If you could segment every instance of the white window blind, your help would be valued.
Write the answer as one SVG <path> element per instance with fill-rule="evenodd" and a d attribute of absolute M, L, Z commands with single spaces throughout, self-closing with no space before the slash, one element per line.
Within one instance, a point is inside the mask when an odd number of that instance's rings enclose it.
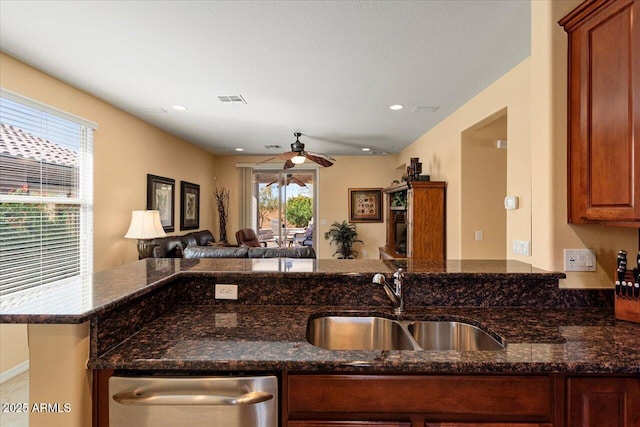
<path fill-rule="evenodd" d="M 93 132 L 97 125 L 85 120 L 22 97 L 3 89 L 0 93 L 0 296 L 67 278 L 93 272 Z"/>

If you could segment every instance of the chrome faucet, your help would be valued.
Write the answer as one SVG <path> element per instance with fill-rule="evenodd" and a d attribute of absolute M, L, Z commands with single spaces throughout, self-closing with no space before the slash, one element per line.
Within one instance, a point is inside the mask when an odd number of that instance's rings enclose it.
<path fill-rule="evenodd" d="M 402 289 L 402 282 L 404 278 L 404 273 L 402 268 L 400 268 L 392 275 L 395 287 L 395 290 L 387 283 L 384 275 L 379 273 L 374 275 L 372 282 L 375 284 L 382 285 L 384 290 L 394 306 L 394 314 L 402 314 L 404 310 L 404 305 Z"/>

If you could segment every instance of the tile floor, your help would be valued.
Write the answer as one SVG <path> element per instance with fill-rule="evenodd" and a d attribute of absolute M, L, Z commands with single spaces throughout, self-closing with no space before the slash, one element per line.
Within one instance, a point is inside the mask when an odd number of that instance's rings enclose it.
<path fill-rule="evenodd" d="M 28 413 L 23 413 L 5 412 L 5 404 L 28 403 L 29 399 L 28 387 L 29 381 L 29 373 L 28 371 L 0 384 L 0 402 L 2 406 L 2 410 L 0 410 L 0 427 L 28 427 L 29 423 L 28 418 Z"/>

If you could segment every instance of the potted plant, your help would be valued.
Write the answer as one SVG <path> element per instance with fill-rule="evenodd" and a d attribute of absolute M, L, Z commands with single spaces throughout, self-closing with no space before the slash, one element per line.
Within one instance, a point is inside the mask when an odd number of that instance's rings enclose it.
<path fill-rule="evenodd" d="M 350 224 L 345 220 L 341 222 L 334 221 L 329 230 L 325 234 L 325 239 L 331 239 L 330 244 L 335 243 L 336 245 L 336 251 L 333 255 L 337 254 L 339 259 L 352 259 L 357 257 L 358 253 L 357 251 L 353 250 L 353 244 L 357 242 L 363 244 L 362 240 L 357 239 L 357 228 L 355 224 Z"/>

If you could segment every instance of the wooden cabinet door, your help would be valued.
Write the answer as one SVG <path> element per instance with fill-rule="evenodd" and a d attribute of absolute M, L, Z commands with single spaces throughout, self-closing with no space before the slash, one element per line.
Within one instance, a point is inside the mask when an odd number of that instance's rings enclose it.
<path fill-rule="evenodd" d="M 640 426 L 640 378 L 569 378 L 568 386 L 567 427 L 623 427 Z"/>
<path fill-rule="evenodd" d="M 582 223 L 606 221 L 630 222 L 639 227 L 640 212 L 640 14 L 635 0 L 597 0 L 585 3 L 559 22 L 569 33 L 569 87 L 568 202 L 570 223 Z"/>
<path fill-rule="evenodd" d="M 543 424 L 537 423 L 451 423 L 445 422 L 443 423 L 427 423 L 425 427 L 553 427 L 552 424 L 544 423 Z"/>
<path fill-rule="evenodd" d="M 371 421 L 289 421 L 288 426 L 291 427 L 411 427 L 411 422 L 401 422 L 385 421 L 381 422 Z"/>

